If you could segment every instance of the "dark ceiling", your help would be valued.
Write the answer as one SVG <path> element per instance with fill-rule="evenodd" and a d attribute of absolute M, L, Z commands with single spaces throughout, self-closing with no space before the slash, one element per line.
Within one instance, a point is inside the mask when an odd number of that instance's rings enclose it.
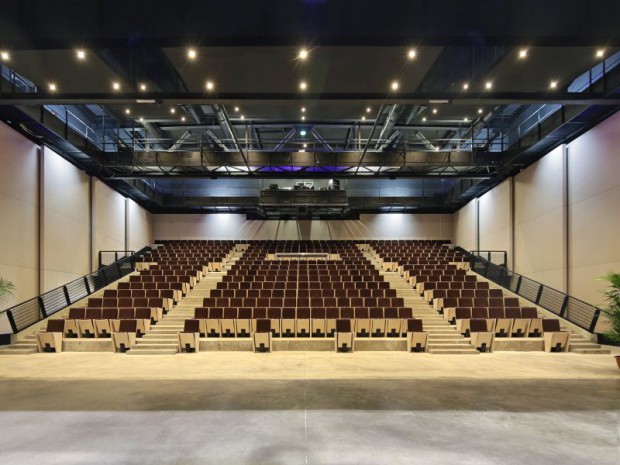
<path fill-rule="evenodd" d="M 155 212 L 243 211 L 265 217 L 302 215 L 349 217 L 363 211 L 402 211 L 451 212 L 526 166 L 555 146 L 572 139 L 616 111 L 620 105 L 620 39 L 617 26 L 620 4 L 616 1 L 455 1 L 382 2 L 309 0 L 212 2 L 181 0 L 176 2 L 66 1 L 35 1 L 0 6 L 0 118 L 28 136 L 53 147 L 68 159 Z M 294 198 L 281 208 L 266 207 L 261 192 L 272 184 L 314 179 L 317 191 L 330 178 L 348 180 L 346 205 L 328 198 Z M 301 49 L 309 51 L 306 60 L 298 57 Z"/>

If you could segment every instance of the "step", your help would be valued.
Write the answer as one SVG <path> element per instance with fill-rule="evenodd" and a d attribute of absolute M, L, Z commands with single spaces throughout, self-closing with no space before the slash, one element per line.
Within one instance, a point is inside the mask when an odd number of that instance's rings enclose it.
<path fill-rule="evenodd" d="M 610 355 L 612 350 L 600 348 L 585 348 L 587 349 L 578 348 L 576 349 L 571 346 L 569 346 L 569 352 L 573 353 L 582 354 L 601 354 Z"/>
<path fill-rule="evenodd" d="M 124 354 L 128 355 L 172 355 L 178 353 L 178 346 L 173 349 L 149 349 L 133 348 Z"/>
<path fill-rule="evenodd" d="M 36 346 L 32 348 L 30 347 L 18 347 L 7 349 L 0 349 L 0 355 L 25 355 L 37 353 L 37 348 Z"/>
<path fill-rule="evenodd" d="M 429 346 L 427 352 L 433 354 L 480 354 L 480 352 L 475 349 L 436 349 Z"/>

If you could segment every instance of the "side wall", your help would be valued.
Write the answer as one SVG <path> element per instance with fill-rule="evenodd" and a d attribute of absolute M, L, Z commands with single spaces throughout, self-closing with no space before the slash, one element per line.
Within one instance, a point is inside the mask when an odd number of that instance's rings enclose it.
<path fill-rule="evenodd" d="M 304 240 L 387 239 L 452 239 L 452 215 L 393 214 L 361 215 L 359 220 L 320 220 L 306 221 L 284 220 L 278 221 L 246 220 L 245 215 L 232 214 L 153 215 L 154 239 L 213 239 Z"/>
<path fill-rule="evenodd" d="M 467 205 L 454 215 L 455 243 L 471 250 L 478 239 L 482 250 L 495 249 L 508 251 L 513 257 L 509 262 L 517 272 L 593 304 L 602 304 L 600 291 L 604 285 L 598 278 L 609 271 L 620 272 L 620 242 L 617 238 L 620 227 L 620 202 L 620 112 L 611 117 L 569 144 L 557 148 L 523 171 Z M 479 234 L 474 228 L 478 220 L 480 225 Z M 479 212 L 476 219 L 476 201 Z M 514 183 L 512 195 L 510 183 Z"/>
<path fill-rule="evenodd" d="M 0 304 L 1 310 L 32 298 L 86 274 L 98 266 L 97 251 L 102 250 L 125 250 L 126 245 L 134 251 L 152 243 L 152 215 L 108 187 L 100 181 L 90 177 L 47 147 L 39 147 L 4 124 L 0 124 L 0 214 L 2 226 L 0 230 L 0 277 L 13 282 L 16 287 L 13 297 Z M 4 317 L 0 316 L 0 333 L 6 333 Z"/>

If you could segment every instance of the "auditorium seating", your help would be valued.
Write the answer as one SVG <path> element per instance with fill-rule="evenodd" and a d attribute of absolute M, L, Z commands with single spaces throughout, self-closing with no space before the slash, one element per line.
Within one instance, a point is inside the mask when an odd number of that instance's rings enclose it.
<path fill-rule="evenodd" d="M 179 352 L 184 352 L 188 353 L 199 352 L 200 322 L 200 321 L 196 319 L 192 319 L 190 320 L 185 320 L 184 325 L 184 329 L 179 335 Z"/>
<path fill-rule="evenodd" d="M 39 352 L 62 352 L 62 341 L 65 330 L 65 326 L 66 320 L 60 319 L 51 319 L 47 321 L 46 331 L 37 332 L 37 346 Z"/>
<path fill-rule="evenodd" d="M 423 328 L 423 323 L 421 319 L 415 319 L 411 318 L 406 320 L 407 328 L 407 352 L 425 352 L 428 344 L 428 332 L 425 332 Z"/>

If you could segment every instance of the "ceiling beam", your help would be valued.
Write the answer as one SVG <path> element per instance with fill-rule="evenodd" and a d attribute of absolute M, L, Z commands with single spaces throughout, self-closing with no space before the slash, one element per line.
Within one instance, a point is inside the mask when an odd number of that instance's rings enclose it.
<path fill-rule="evenodd" d="M 473 91 L 469 93 L 457 92 L 409 92 L 385 94 L 386 93 L 310 93 L 306 94 L 294 93 L 221 93 L 211 96 L 201 92 L 169 92 L 153 93 L 146 95 L 142 93 L 124 93 L 120 94 L 100 93 L 75 94 L 23 93 L 0 93 L 0 105 L 58 105 L 65 104 L 70 105 L 87 104 L 134 105 L 137 101 L 164 105 L 185 104 L 218 105 L 238 103 L 242 101 L 246 103 L 291 102 L 315 102 L 324 101 L 348 103 L 360 101 L 391 104 L 428 105 L 438 103 L 430 101 L 441 101 L 446 104 L 467 105 L 537 104 L 544 103 L 587 105 L 620 105 L 620 95 L 613 93 L 589 92 L 579 93 L 559 91 L 555 92 L 493 92 L 477 93 Z"/>

